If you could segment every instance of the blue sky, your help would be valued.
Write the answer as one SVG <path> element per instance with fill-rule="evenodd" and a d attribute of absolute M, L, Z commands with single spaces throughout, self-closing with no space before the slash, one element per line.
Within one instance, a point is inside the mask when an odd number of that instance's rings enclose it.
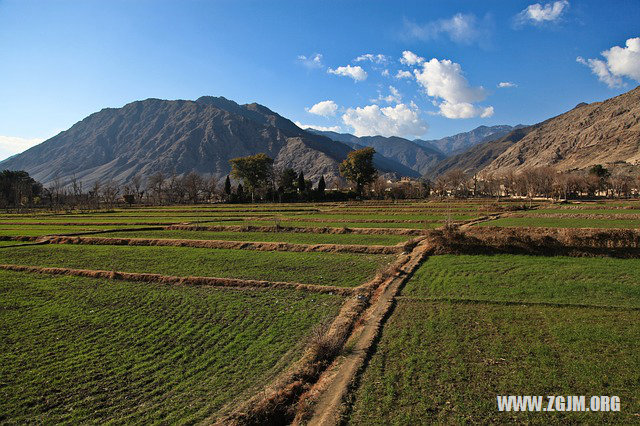
<path fill-rule="evenodd" d="M 297 122 L 361 135 L 378 133 L 433 139 L 471 129 L 480 125 L 535 123 L 570 109 L 578 103 L 604 100 L 637 86 L 640 76 L 640 1 L 401 1 L 238 1 L 86 0 L 66 1 L 0 0 L 0 159 L 66 129 L 91 113 L 144 98 L 193 99 L 203 95 L 223 96 L 241 103 L 258 102 Z"/>

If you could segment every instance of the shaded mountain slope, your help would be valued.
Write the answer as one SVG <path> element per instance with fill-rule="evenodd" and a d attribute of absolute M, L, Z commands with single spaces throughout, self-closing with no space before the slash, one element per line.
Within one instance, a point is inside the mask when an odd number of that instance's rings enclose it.
<path fill-rule="evenodd" d="M 37 180 L 48 186 L 57 178 L 64 186 L 74 177 L 86 184 L 109 180 L 125 183 L 138 174 L 149 176 L 157 172 L 183 174 L 193 171 L 207 175 L 224 176 L 230 171 L 228 159 L 263 152 L 275 159 L 276 167 L 293 167 L 304 172 L 307 178 L 317 180 L 321 175 L 330 178 L 338 175 L 338 165 L 353 148 L 342 143 L 302 130 L 289 120 L 258 104 L 240 105 L 224 98 L 203 97 L 195 101 L 150 99 L 130 103 L 121 108 L 107 108 L 92 114 L 69 129 L 26 151 L 0 163 L 1 168 L 26 170 Z M 391 160 L 377 157 L 376 165 L 382 173 L 414 176 L 418 174 Z"/>

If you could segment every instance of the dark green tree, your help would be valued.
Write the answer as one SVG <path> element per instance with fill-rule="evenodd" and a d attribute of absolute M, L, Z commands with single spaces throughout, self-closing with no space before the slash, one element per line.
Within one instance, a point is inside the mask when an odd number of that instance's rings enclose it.
<path fill-rule="evenodd" d="M 356 185 L 356 191 L 359 195 L 363 195 L 364 186 L 373 182 L 377 177 L 377 171 L 373 164 L 373 157 L 376 152 L 374 148 L 367 147 L 361 149 L 349 152 L 347 158 L 340 164 L 339 169 L 341 175 L 352 182 Z"/>
<path fill-rule="evenodd" d="M 297 175 L 295 171 L 291 168 L 287 168 L 283 170 L 278 174 L 277 183 L 278 187 L 282 189 L 283 192 L 288 192 L 295 191 L 296 187 L 296 183 Z"/>
<path fill-rule="evenodd" d="M 306 184 L 304 176 L 303 171 L 300 171 L 297 178 L 297 187 L 300 193 L 303 193 L 306 189 Z"/>
<path fill-rule="evenodd" d="M 227 197 L 231 195 L 232 188 L 231 187 L 231 183 L 229 175 L 227 175 L 224 185 L 224 192 L 227 196 Z"/>
<path fill-rule="evenodd" d="M 324 177 L 322 175 L 318 183 L 317 189 L 319 193 L 321 196 L 325 194 L 324 193 L 326 189 L 326 185 Z"/>

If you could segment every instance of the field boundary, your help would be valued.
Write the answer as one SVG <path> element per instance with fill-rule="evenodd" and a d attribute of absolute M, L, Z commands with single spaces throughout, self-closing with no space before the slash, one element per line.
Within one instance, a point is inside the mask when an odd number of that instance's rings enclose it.
<path fill-rule="evenodd" d="M 543 256 L 551 256 L 562 255 L 578 257 L 582 256 L 603 257 L 636 258 L 640 257 L 640 230 L 626 229 L 568 228 L 543 228 L 471 227 L 458 229 L 442 230 L 431 230 L 429 237 L 436 247 L 434 254 L 523 254 Z"/>
<path fill-rule="evenodd" d="M 611 305 L 595 305 L 572 303 L 549 302 L 537 301 L 510 301 L 494 300 L 472 299 L 457 298 L 437 297 L 432 298 L 428 297 L 398 296 L 396 298 L 397 302 L 428 303 L 437 303 L 442 302 L 463 304 L 476 305 L 488 304 L 490 305 L 513 306 L 537 306 L 563 308 L 590 308 L 608 310 L 635 311 L 640 311 L 640 307 Z"/>
<path fill-rule="evenodd" d="M 54 275 L 63 275 L 102 279 L 165 284 L 178 285 L 201 286 L 242 289 L 284 288 L 319 293 L 328 293 L 349 296 L 359 291 L 355 288 L 286 282 L 213 277 L 181 276 L 176 276 L 148 273 L 140 273 L 116 271 L 79 269 L 55 267 L 42 267 L 26 265 L 0 264 L 0 269 L 3 270 Z"/>
<path fill-rule="evenodd" d="M 390 277 L 377 287 L 371 304 L 362 317 L 357 328 L 353 331 L 346 344 L 351 349 L 343 358 L 336 361 L 332 367 L 326 371 L 317 383 L 303 396 L 298 404 L 294 424 L 325 425 L 331 425 L 338 424 L 344 412 L 344 404 L 359 373 L 363 368 L 382 329 L 385 320 L 391 311 L 396 296 L 403 285 L 412 275 L 432 250 L 432 243 L 427 238 L 418 242 L 403 264 L 394 275 Z"/>
<path fill-rule="evenodd" d="M 298 244 L 282 242 L 262 242 L 214 240 L 166 239 L 89 237 L 75 236 L 50 236 L 38 238 L 34 241 L 44 244 L 104 245 L 129 246 L 159 246 L 226 249 L 266 251 L 311 252 L 368 254 L 397 254 L 403 251 L 405 243 L 387 246 L 379 245 L 354 245 L 332 244 Z"/>
<path fill-rule="evenodd" d="M 343 349 L 354 328 L 358 327 L 367 308 L 373 305 L 371 300 L 377 298 L 381 289 L 387 288 L 389 284 L 398 278 L 405 276 L 406 265 L 412 261 L 416 249 L 412 248 L 420 242 L 414 241 L 407 248 L 413 249 L 412 253 L 403 253 L 386 269 L 367 282 L 353 289 L 357 295 L 347 300 L 325 334 L 320 339 L 320 344 L 316 341 L 309 345 L 302 358 L 265 390 L 234 408 L 232 412 L 216 420 L 215 425 L 276 424 L 288 424 L 294 420 L 299 402 L 318 380 L 334 359 Z"/>
<path fill-rule="evenodd" d="M 354 228 L 344 227 L 340 228 L 334 227 L 299 227 L 277 226 L 236 225 L 203 226 L 199 225 L 190 225 L 175 225 L 167 226 L 163 229 L 172 230 L 184 230 L 201 231 L 222 232 L 226 231 L 231 232 L 280 232 L 303 233 L 330 234 L 350 234 L 373 235 L 399 235 L 420 236 L 429 234 L 430 229 L 394 228 Z"/>

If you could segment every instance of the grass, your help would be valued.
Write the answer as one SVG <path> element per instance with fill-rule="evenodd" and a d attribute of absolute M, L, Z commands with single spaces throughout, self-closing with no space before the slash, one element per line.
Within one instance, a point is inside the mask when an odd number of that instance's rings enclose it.
<path fill-rule="evenodd" d="M 318 222 L 290 220 L 284 221 L 280 221 L 276 219 L 269 220 L 227 221 L 211 221 L 201 225 L 206 226 L 207 224 L 214 225 L 240 225 L 263 226 L 273 226 L 277 224 L 284 227 L 324 227 L 347 228 L 394 228 L 417 229 L 434 228 L 442 225 L 442 223 L 403 223 L 399 222 L 381 223 L 374 223 L 364 222 L 360 223 L 354 222 L 328 221 Z"/>
<path fill-rule="evenodd" d="M 202 276 L 296 282 L 347 287 L 357 286 L 373 276 L 376 271 L 392 261 L 393 256 L 342 253 L 296 252 L 268 252 L 248 250 L 233 250 L 180 247 L 134 246 L 45 245 L 41 246 L 18 247 L 10 249 L 0 250 L 0 263 L 85 269 L 115 270 L 127 272 L 152 273 L 181 276 Z"/>
<path fill-rule="evenodd" d="M 517 255 L 443 255 L 429 257 L 415 273 L 413 279 L 409 281 L 402 292 L 403 296 L 418 297 L 505 301 L 587 304 L 594 305 L 640 307 L 640 259 L 552 257 Z"/>
<path fill-rule="evenodd" d="M 285 232 L 221 232 L 174 230 L 163 230 L 161 231 L 135 231 L 111 233 L 100 235 L 106 237 L 137 238 L 154 238 L 206 240 L 250 241 L 271 242 L 283 242 L 299 244 L 347 244 L 370 245 L 394 245 L 408 240 L 409 236 L 387 235 L 334 234 L 293 233 Z"/>
<path fill-rule="evenodd" d="M 483 424 L 524 423 L 555 424 L 578 423 L 637 423 L 636 413 L 640 412 L 638 385 L 640 379 L 640 311 L 547 307 L 400 301 L 383 330 L 382 337 L 357 389 L 349 423 L 356 425 L 385 424 Z M 540 412 L 502 413 L 497 411 L 496 395 L 586 395 L 588 400 L 591 395 L 618 395 L 621 400 L 621 413 L 544 413 Z"/>
<path fill-rule="evenodd" d="M 212 423 L 208 419 L 225 405 L 261 389 L 273 376 L 300 356 L 303 345 L 313 326 L 331 320 L 337 313 L 342 300 L 338 296 L 279 290 L 249 292 L 189 287 L 171 287 L 150 284 L 38 275 L 0 271 L 0 384 L 0 423 L 82 424 L 93 423 Z"/>
<path fill-rule="evenodd" d="M 611 219 L 561 218 L 528 217 L 507 217 L 480 223 L 476 226 L 524 227 L 545 227 L 568 228 L 640 228 L 640 220 L 636 219 Z"/>
<path fill-rule="evenodd" d="M 55 224 L 51 225 L 12 225 L 0 224 L 0 236 L 36 236 L 77 233 L 92 231 L 110 230 L 116 228 L 120 229 L 133 228 L 139 228 L 139 226 L 106 225 L 102 226 L 98 225 L 78 226 L 55 226 Z"/>

